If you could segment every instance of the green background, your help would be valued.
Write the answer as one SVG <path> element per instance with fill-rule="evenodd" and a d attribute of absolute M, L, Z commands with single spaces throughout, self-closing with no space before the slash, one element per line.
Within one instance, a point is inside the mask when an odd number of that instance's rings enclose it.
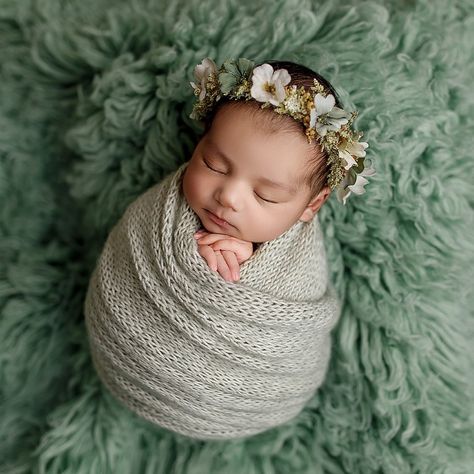
<path fill-rule="evenodd" d="M 203 1 L 0 1 L 0 473 L 134 474 L 139 473 L 246 473 L 440 473 L 463 474 L 474 472 L 473 367 L 474 192 L 473 151 L 474 3 L 470 1 Z M 344 208 L 332 195 L 320 213 L 332 279 L 344 304 L 341 319 L 333 334 L 334 350 L 326 382 L 298 418 L 281 427 L 247 439 L 221 442 L 204 442 L 181 437 L 143 421 L 116 402 L 99 381 L 91 364 L 82 307 L 89 276 L 109 231 L 130 202 L 189 158 L 201 129 L 188 117 L 194 101 L 191 85 L 195 65 L 208 55 L 219 65 L 227 58 L 246 57 L 255 61 L 282 59 L 301 63 L 325 75 L 335 87 L 346 109 L 360 111 L 356 124 L 370 146 L 367 152 L 377 172 L 361 197 L 352 195 Z"/>

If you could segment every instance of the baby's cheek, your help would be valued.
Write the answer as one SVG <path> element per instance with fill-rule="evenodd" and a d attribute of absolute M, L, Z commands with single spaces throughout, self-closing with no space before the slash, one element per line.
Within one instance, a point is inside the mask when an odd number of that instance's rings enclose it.
<path fill-rule="evenodd" d="M 202 206 L 202 198 L 205 194 L 201 181 L 198 178 L 195 172 L 193 172 L 191 168 L 188 167 L 183 177 L 182 182 L 182 191 L 185 198 L 189 206 L 198 214 L 199 210 Z"/>

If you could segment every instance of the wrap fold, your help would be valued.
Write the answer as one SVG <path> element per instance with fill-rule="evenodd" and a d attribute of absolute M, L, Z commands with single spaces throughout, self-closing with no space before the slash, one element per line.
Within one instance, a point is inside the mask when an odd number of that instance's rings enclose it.
<path fill-rule="evenodd" d="M 334 288 L 329 281 L 323 237 L 317 216 L 309 223 L 299 221 L 276 239 L 261 244 L 250 258 L 241 265 L 239 282 L 228 282 L 211 270 L 198 252 L 198 245 L 192 234 L 202 226 L 199 218 L 186 202 L 181 186 L 187 162 L 160 182 L 147 190 L 128 206 L 123 216 L 110 232 L 89 283 L 84 309 L 93 362 L 100 378 L 116 398 L 141 417 L 177 433 L 200 439 L 227 439 L 253 435 L 284 423 L 296 416 L 323 382 L 329 364 L 331 344 L 330 332 L 340 318 L 340 305 Z"/>

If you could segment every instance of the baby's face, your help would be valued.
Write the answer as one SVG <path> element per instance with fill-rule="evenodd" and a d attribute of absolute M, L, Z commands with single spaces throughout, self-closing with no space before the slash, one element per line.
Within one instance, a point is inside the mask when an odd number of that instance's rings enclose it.
<path fill-rule="evenodd" d="M 245 107 L 234 108 L 222 107 L 215 116 L 211 129 L 198 143 L 183 176 L 182 189 L 187 202 L 201 220 L 202 224 L 209 232 L 227 234 L 240 239 L 257 243 L 273 240 L 291 227 L 299 220 L 310 221 L 314 214 L 308 207 L 310 196 L 310 190 L 307 184 L 301 185 L 309 157 L 309 150 L 306 138 L 295 133 L 275 133 L 267 136 L 259 127 L 258 120 L 251 117 Z M 209 211 L 227 221 L 228 225 L 217 224 L 212 218 Z M 270 181 L 280 183 L 281 186 L 272 185 Z"/>

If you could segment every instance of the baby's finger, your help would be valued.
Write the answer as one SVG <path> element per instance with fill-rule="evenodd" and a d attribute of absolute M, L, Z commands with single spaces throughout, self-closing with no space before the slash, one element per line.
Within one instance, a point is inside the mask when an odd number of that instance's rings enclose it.
<path fill-rule="evenodd" d="M 201 237 L 196 235 L 196 239 L 199 245 L 208 245 L 220 240 L 227 238 L 229 236 L 227 236 L 223 234 L 217 234 L 211 233 L 213 234 L 207 234 Z"/>
<path fill-rule="evenodd" d="M 217 271 L 218 266 L 217 264 L 217 260 L 216 253 L 210 246 L 204 245 L 202 246 L 198 246 L 198 251 L 201 256 L 205 259 L 208 265 L 213 271 Z"/>
<path fill-rule="evenodd" d="M 215 250 L 225 250 L 232 251 L 235 253 L 239 251 L 241 247 L 241 244 L 234 240 L 226 239 L 222 239 L 210 244 L 209 245 Z"/>
<path fill-rule="evenodd" d="M 218 252 L 215 252 L 217 260 L 218 270 L 219 274 L 227 281 L 232 281 L 232 276 L 229 268 L 227 263 L 222 254 L 220 251 L 216 251 Z"/>
<path fill-rule="evenodd" d="M 222 234 L 205 232 L 195 235 L 195 239 L 199 239 L 199 243 L 201 242 L 209 244 L 214 242 L 218 240 L 231 240 L 237 242 L 242 242 L 241 240 L 235 237 L 231 236 L 227 234 Z M 202 240 L 205 239 L 204 241 Z"/>
<path fill-rule="evenodd" d="M 234 252 L 225 250 L 221 252 L 228 266 L 231 273 L 232 279 L 233 281 L 237 281 L 239 278 L 240 271 L 240 267 L 236 256 Z"/>

